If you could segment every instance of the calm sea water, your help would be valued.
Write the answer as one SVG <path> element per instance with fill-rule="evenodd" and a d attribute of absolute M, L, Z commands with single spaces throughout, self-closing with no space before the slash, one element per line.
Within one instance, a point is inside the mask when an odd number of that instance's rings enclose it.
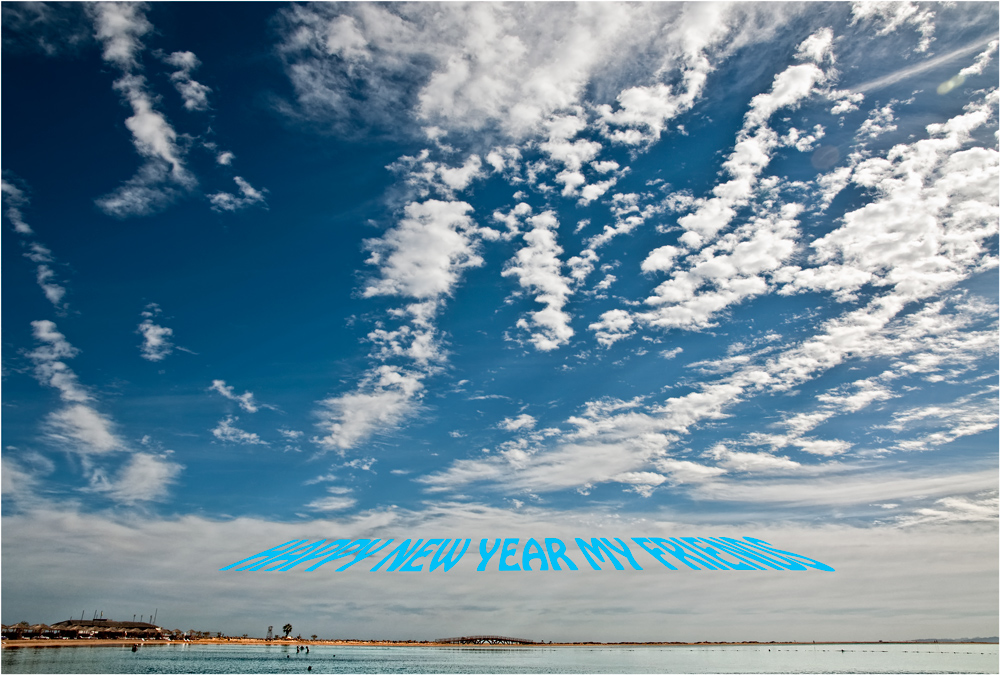
<path fill-rule="evenodd" d="M 314 646 L 307 655 L 287 646 L 197 645 L 146 645 L 134 653 L 127 647 L 4 648 L 0 665 L 4 673 L 759 673 L 999 673 L 997 645 L 963 645 L 941 644 L 911 645 L 774 645 L 635 647 L 538 647 L 520 648 L 352 647 Z"/>

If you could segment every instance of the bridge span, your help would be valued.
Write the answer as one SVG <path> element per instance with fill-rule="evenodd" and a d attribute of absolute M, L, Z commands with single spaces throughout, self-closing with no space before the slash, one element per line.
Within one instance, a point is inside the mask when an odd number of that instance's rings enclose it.
<path fill-rule="evenodd" d="M 527 645 L 538 644 L 534 640 L 494 635 L 478 635 L 474 636 L 468 636 L 437 639 L 437 643 L 454 644 L 474 644 L 497 645 Z"/>

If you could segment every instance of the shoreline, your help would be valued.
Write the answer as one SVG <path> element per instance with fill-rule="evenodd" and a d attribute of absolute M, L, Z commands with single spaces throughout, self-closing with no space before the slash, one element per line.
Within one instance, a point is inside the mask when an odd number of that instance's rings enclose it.
<path fill-rule="evenodd" d="M 702 647 L 725 646 L 761 646 L 883 645 L 896 644 L 921 645 L 994 645 L 998 643 L 967 642 L 866 641 L 808 642 L 777 641 L 771 642 L 630 642 L 608 643 L 588 642 L 566 643 L 544 643 L 509 645 L 463 644 L 436 642 L 357 640 L 306 640 L 284 639 L 266 640 L 262 638 L 212 638 L 214 639 L 178 640 L 82 639 L 61 640 L 29 639 L 2 640 L 2 648 L 109 647 L 131 648 L 132 645 L 149 646 L 204 645 L 283 646 L 389 647 L 428 647 L 470 649 L 508 649 L 576 647 L 629 648 L 640 647 Z"/>

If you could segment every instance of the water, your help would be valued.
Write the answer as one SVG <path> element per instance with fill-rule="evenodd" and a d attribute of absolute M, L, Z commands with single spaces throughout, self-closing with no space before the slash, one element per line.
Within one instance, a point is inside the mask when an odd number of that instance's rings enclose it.
<path fill-rule="evenodd" d="M 999 673 L 997 644 L 847 645 L 791 645 L 530 647 L 526 648 L 362 647 L 312 646 L 309 654 L 296 654 L 294 646 L 196 645 L 184 644 L 146 645 L 133 654 L 130 647 L 4 648 L 0 668 L 5 673 L 308 673 L 346 673 Z"/>

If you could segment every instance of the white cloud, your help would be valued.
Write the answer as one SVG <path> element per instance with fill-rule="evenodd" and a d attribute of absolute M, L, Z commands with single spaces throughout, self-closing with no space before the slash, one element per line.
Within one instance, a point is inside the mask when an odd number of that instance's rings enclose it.
<path fill-rule="evenodd" d="M 241 177 L 237 176 L 233 178 L 240 191 L 239 195 L 223 192 L 219 192 L 209 195 L 208 198 L 212 205 L 212 210 L 234 212 L 256 204 L 266 204 L 264 195 L 267 191 L 266 189 L 258 190 Z"/>
<path fill-rule="evenodd" d="M 46 297 L 61 314 L 68 308 L 68 304 L 61 303 L 67 291 L 64 286 L 53 282 L 56 276 L 55 272 L 49 265 L 55 262 L 50 250 L 36 241 L 24 242 L 29 251 L 23 255 L 36 264 L 36 281 Z M 26 237 L 34 234 L 32 229 L 24 220 L 21 208 L 28 204 L 28 199 L 22 190 L 10 182 L 3 180 L 0 185 L 6 207 L 4 214 L 13 225 L 16 232 Z"/>
<path fill-rule="evenodd" d="M 657 271 L 670 271 L 674 264 L 675 259 L 684 253 L 684 249 L 675 246 L 665 245 L 655 249 L 648 254 L 641 264 L 641 268 L 643 272 L 649 273 Z"/>
<path fill-rule="evenodd" d="M 803 60 L 810 60 L 816 63 L 821 63 L 834 60 L 834 56 L 832 51 L 834 36 L 832 29 L 827 28 L 820 30 L 813 34 L 799 45 L 796 57 Z"/>
<path fill-rule="evenodd" d="M 499 428 L 509 431 L 532 430 L 536 425 L 537 421 L 533 416 L 526 414 L 522 414 L 514 418 L 506 418 L 498 424 Z"/>
<path fill-rule="evenodd" d="M 480 169 L 482 165 L 482 161 L 478 155 L 473 154 L 469 156 L 464 164 L 460 167 L 451 168 L 443 167 L 438 167 L 438 172 L 442 181 L 452 190 L 457 191 L 461 191 L 468 187 L 471 182 L 482 175 Z"/>
<path fill-rule="evenodd" d="M 377 461 L 374 457 L 367 457 L 365 458 L 356 458 L 346 462 L 341 466 L 344 468 L 350 468 L 375 473 L 372 467 Z"/>
<path fill-rule="evenodd" d="M 43 292 L 46 297 L 56 308 L 62 309 L 65 307 L 60 303 L 66 292 L 65 288 L 50 281 L 55 277 L 54 271 L 46 265 L 42 264 L 37 267 L 36 279 Z"/>
<path fill-rule="evenodd" d="M 58 330 L 54 322 L 45 320 L 31 322 L 35 339 L 44 344 L 28 354 L 35 365 L 35 376 L 42 383 L 58 389 L 63 401 L 81 403 L 92 400 L 90 394 L 80 385 L 74 372 L 65 364 L 64 359 L 74 358 L 80 351 L 72 346 Z"/>
<path fill-rule="evenodd" d="M 605 347 L 609 347 L 617 341 L 629 337 L 635 333 L 633 327 L 635 322 L 629 312 L 615 308 L 602 314 L 599 321 L 590 324 L 588 328 L 595 333 L 598 343 Z"/>
<path fill-rule="evenodd" d="M 136 175 L 108 194 L 96 200 L 97 206 L 107 214 L 120 218 L 153 214 L 167 207 L 182 193 L 167 183 L 169 179 L 166 165 L 162 163 L 150 162 L 140 167 Z"/>
<path fill-rule="evenodd" d="M 424 386 L 421 381 L 422 374 L 403 371 L 394 367 L 383 365 L 368 374 L 359 385 L 357 391 L 319 401 L 323 408 L 319 413 L 321 418 L 319 425 L 328 435 L 313 440 L 325 451 L 335 450 L 341 453 L 357 445 L 379 430 L 396 426 L 417 410 Z"/>
<path fill-rule="evenodd" d="M 771 154 L 778 144 L 778 137 L 767 125 L 769 118 L 778 110 L 795 108 L 827 80 L 827 74 L 813 63 L 791 65 L 775 77 L 770 91 L 753 97 L 745 117 L 743 127 L 738 134 L 733 151 L 723 166 L 732 178 L 728 182 L 715 186 L 712 198 L 696 200 L 697 210 L 677 220 L 687 232 L 680 241 L 690 247 L 697 247 L 727 226 L 736 214 L 735 209 L 746 204 L 761 174 L 770 162 Z M 806 40 L 803 45 L 810 43 L 821 31 Z"/>
<path fill-rule="evenodd" d="M 87 405 L 76 403 L 68 406 L 47 416 L 45 424 L 47 437 L 53 441 L 83 455 L 110 453 L 125 449 L 125 445 L 115 433 L 113 423 L 110 418 Z"/>
<path fill-rule="evenodd" d="M 154 28 L 143 15 L 145 7 L 142 3 L 105 3 L 107 4 L 89 6 L 88 11 L 91 15 L 95 25 L 95 36 L 104 45 L 103 58 L 125 72 L 140 68 L 138 57 L 144 47 L 140 38 Z"/>
<path fill-rule="evenodd" d="M 926 405 L 895 413 L 885 428 L 900 432 L 909 427 L 924 429 L 935 426 L 944 427 L 928 433 L 923 433 L 913 438 L 899 441 L 894 448 L 905 451 L 921 451 L 930 450 L 963 437 L 984 433 L 997 427 L 997 400 L 994 389 L 984 392 L 980 400 L 966 398 L 947 405 Z"/>
<path fill-rule="evenodd" d="M 173 350 L 174 346 L 171 341 L 173 329 L 155 324 L 152 319 L 162 311 L 156 303 L 152 303 L 141 313 L 144 318 L 138 327 L 138 332 L 143 336 L 143 343 L 140 347 L 142 358 L 155 362 L 165 359 Z"/>
<path fill-rule="evenodd" d="M 801 464 L 786 457 L 781 457 L 765 453 L 751 453 L 731 450 L 720 444 L 714 447 L 706 454 L 718 462 L 718 466 L 729 471 L 743 472 L 755 474 L 761 474 L 780 473 L 790 471 L 795 471 L 802 468 Z"/>
<path fill-rule="evenodd" d="M 133 116 L 125 119 L 125 125 L 132 132 L 134 144 L 140 155 L 153 160 L 161 160 L 170 166 L 170 178 L 182 186 L 191 186 L 195 182 L 193 177 L 187 170 L 181 158 L 181 151 L 177 144 L 177 133 L 162 114 L 154 109 L 152 96 L 146 91 L 145 77 L 126 73 L 113 85 L 133 108 Z"/>
<path fill-rule="evenodd" d="M 668 474 L 670 482 L 676 484 L 684 484 L 699 483 L 710 480 L 722 474 L 726 473 L 726 469 L 719 467 L 706 465 L 686 460 L 680 460 L 672 458 L 666 458 L 654 461 L 655 466 L 661 471 Z"/>
<path fill-rule="evenodd" d="M 865 121 L 858 130 L 858 136 L 862 135 L 872 139 L 876 138 L 882 134 L 896 130 L 897 126 L 891 123 L 896 119 L 891 104 L 880 108 L 873 109 Z"/>
<path fill-rule="evenodd" d="M 995 491 L 970 497 L 962 496 L 951 496 L 936 500 L 933 506 L 915 509 L 911 514 L 901 515 L 895 520 L 900 527 L 911 527 L 919 525 L 933 524 L 954 525 L 960 523 L 992 523 L 997 520 L 1000 503 L 997 493 Z"/>
<path fill-rule="evenodd" d="M 634 314 L 636 319 L 649 325 L 664 328 L 702 329 L 713 325 L 715 316 L 725 308 L 769 291 L 767 275 L 777 270 L 796 250 L 798 205 L 785 205 L 781 216 L 756 218 L 697 254 L 689 255 L 685 261 L 687 269 L 675 268 L 667 259 L 671 252 L 657 249 L 643 263 L 649 271 L 670 264 L 671 277 L 659 285 L 645 303 L 651 310 Z"/>
<path fill-rule="evenodd" d="M 475 226 L 468 213 L 473 208 L 465 202 L 447 202 L 430 200 L 425 202 L 411 202 L 404 208 L 404 216 L 396 226 L 378 239 L 367 240 L 366 245 L 372 253 L 367 263 L 378 266 L 381 278 L 369 282 L 363 292 L 366 297 L 385 295 L 411 297 L 419 300 L 436 299 L 450 294 L 463 268 L 481 266 L 484 260 L 476 253 L 476 243 L 473 237 Z"/>
<path fill-rule="evenodd" d="M 715 315 L 730 306 L 770 290 L 765 273 L 773 273 L 795 252 L 800 205 L 786 204 L 776 216 L 756 218 L 698 254 L 691 254 L 679 265 L 684 249 L 670 245 L 657 248 L 646 257 L 641 266 L 644 272 L 671 271 L 671 278 L 661 283 L 645 301 L 652 309 L 646 312 L 630 313 L 630 317 L 647 325 L 663 328 L 703 329 L 711 326 Z M 812 62 L 790 66 L 774 77 L 771 90 L 753 98 L 732 152 L 722 166 L 732 179 L 715 186 L 712 197 L 695 200 L 696 209 L 676 221 L 686 231 L 678 241 L 690 249 L 696 249 L 713 239 L 730 224 L 740 207 L 747 205 L 760 183 L 760 177 L 781 140 L 766 124 L 775 111 L 796 107 L 827 81 L 827 75 Z M 800 45 L 800 56 L 833 59 L 828 53 L 831 36 L 827 28 L 814 34 Z M 602 323 L 595 323 L 590 329 L 603 332 L 598 339 L 606 345 L 613 341 Z M 629 204 L 623 197 L 619 214 L 638 209 L 635 195 Z M 616 233 L 616 228 L 607 227 L 604 237 Z M 592 247 L 599 243 L 596 238 L 589 243 Z M 614 315 L 620 325 L 622 317 Z M 707 284 L 710 290 L 701 290 Z"/>
<path fill-rule="evenodd" d="M 952 60 L 972 53 L 981 48 L 987 41 L 979 40 L 974 43 L 961 47 L 936 57 L 923 60 L 913 65 L 902 68 L 889 74 L 867 82 L 852 87 L 853 91 L 860 93 L 880 89 L 904 80 L 918 74 L 932 70 Z"/>
<path fill-rule="evenodd" d="M 602 232 L 588 239 L 586 243 L 589 248 L 595 250 L 603 246 L 617 236 L 628 234 L 643 224 L 649 219 L 663 211 L 663 206 L 656 204 L 650 204 L 640 207 L 640 202 L 652 196 L 648 194 L 626 193 L 615 193 L 612 198 L 610 205 L 610 210 L 614 218 L 614 222 L 605 226 Z"/>
<path fill-rule="evenodd" d="M 456 193 L 464 191 L 473 181 L 483 177 L 482 160 L 477 154 L 470 154 L 461 165 L 453 166 L 430 159 L 431 151 L 426 148 L 414 156 L 404 155 L 386 167 L 391 170 L 403 174 L 405 184 L 409 187 L 412 195 L 421 199 L 426 199 L 433 194 L 448 200 L 453 200 Z M 493 151 L 493 161 L 505 166 L 503 156 Z M 454 152 L 449 147 L 446 152 Z"/>
<path fill-rule="evenodd" d="M 210 431 L 216 438 L 225 443 L 231 443 L 247 445 L 268 445 L 268 443 L 262 440 L 257 434 L 244 431 L 234 426 L 234 422 L 238 421 L 239 418 L 228 414 L 224 419 L 220 421 L 216 427 Z"/>
<path fill-rule="evenodd" d="M 996 53 L 1000 41 L 992 40 L 988 44 L 986 49 L 978 55 L 974 63 L 960 70 L 959 76 L 965 78 L 980 75 L 984 72 L 985 68 L 993 58 Z"/>
<path fill-rule="evenodd" d="M 237 403 L 242 410 L 251 413 L 255 413 L 262 407 L 270 408 L 273 406 L 259 404 L 255 401 L 253 392 L 247 391 L 237 396 L 233 387 L 226 385 L 225 380 L 213 380 L 211 385 L 208 391 L 215 391 L 224 397 Z"/>
<path fill-rule="evenodd" d="M 92 490 L 105 493 L 114 501 L 125 504 L 134 504 L 138 502 L 157 501 L 165 498 L 170 485 L 174 483 L 183 466 L 155 455 L 144 453 L 135 453 L 130 457 L 129 461 L 114 478 L 109 479 L 99 472 L 92 480 Z"/>
<path fill-rule="evenodd" d="M 998 179 L 998 155 L 994 149 L 979 147 L 963 149 L 974 130 L 994 119 L 995 92 L 982 102 L 969 106 L 968 111 L 941 124 L 928 125 L 929 138 L 895 146 L 886 158 L 872 157 L 859 162 L 852 173 L 852 183 L 877 191 L 878 198 L 844 215 L 841 227 L 813 242 L 813 261 L 820 269 L 815 272 L 796 275 L 785 292 L 808 290 L 833 290 L 839 299 L 848 300 L 866 283 L 891 287 L 904 298 L 923 298 L 953 285 L 984 263 L 984 241 L 997 233 L 998 206 L 995 185 Z M 822 265 L 833 265 L 824 276 Z"/>
<path fill-rule="evenodd" d="M 354 497 L 338 496 L 330 496 L 328 497 L 320 498 L 312 501 L 305 505 L 305 508 L 314 511 L 324 512 L 339 511 L 351 508 L 358 502 Z"/>
<path fill-rule="evenodd" d="M 379 348 L 375 353 L 379 359 L 384 361 L 394 357 L 403 357 L 411 359 L 419 366 L 429 370 L 433 370 L 432 363 L 440 363 L 446 361 L 446 355 L 440 342 L 437 338 L 437 330 L 431 325 L 427 324 L 419 326 L 404 325 L 393 331 L 378 328 L 368 333 L 367 339 Z"/>
<path fill-rule="evenodd" d="M 76 374 L 67 366 L 64 360 L 75 356 L 80 352 L 68 342 L 52 321 L 32 321 L 33 332 L 36 339 L 43 344 L 28 354 L 35 365 L 35 376 L 42 383 L 58 390 L 61 399 L 69 405 L 46 416 L 45 428 L 48 439 L 83 455 L 107 453 L 125 449 L 125 445 L 115 432 L 113 423 L 110 418 L 91 407 L 93 396 L 79 384 Z"/>
<path fill-rule="evenodd" d="M 915 3 L 909 1 L 877 0 L 857 0 L 852 3 L 852 25 L 859 23 L 869 23 L 875 26 L 878 35 L 887 35 L 907 25 L 912 25 L 921 36 L 920 41 L 914 52 L 926 52 L 933 40 L 935 13 L 928 9 L 922 9 Z"/>
<path fill-rule="evenodd" d="M 964 472 L 936 472 L 932 475 L 915 472 L 873 472 L 869 470 L 847 476 L 834 474 L 829 476 L 807 477 L 800 476 L 793 479 L 773 478 L 748 481 L 716 481 L 699 485 L 693 489 L 693 495 L 698 498 L 737 502 L 764 502 L 800 505 L 846 505 L 933 497 L 967 492 L 996 489 L 996 471 Z"/>
<path fill-rule="evenodd" d="M 7 180 L 1 180 L 0 187 L 6 207 L 4 213 L 14 226 L 16 232 L 23 235 L 32 235 L 34 230 L 24 221 L 21 207 L 26 205 L 28 201 L 22 190 Z"/>
<path fill-rule="evenodd" d="M 185 109 L 193 111 L 199 111 L 208 109 L 208 94 L 212 92 L 210 88 L 192 79 L 190 74 L 201 65 L 195 54 L 188 51 L 172 53 L 164 58 L 165 62 L 178 68 L 170 77 L 183 99 Z"/>
<path fill-rule="evenodd" d="M 713 67 L 708 58 L 754 40 L 767 40 L 772 27 L 783 22 L 789 10 L 745 9 L 734 5 L 608 5 L 604 4 L 512 6 L 480 3 L 475 5 L 297 5 L 280 13 L 280 52 L 296 94 L 297 106 L 289 112 L 319 120 L 347 133 L 360 123 L 439 138 L 489 132 L 516 142 L 544 133 L 548 122 L 581 104 L 589 86 L 601 93 L 600 100 L 616 102 L 598 109 L 607 138 L 636 147 L 653 142 L 678 114 L 692 107 Z M 625 70 L 644 83 L 621 92 L 617 76 Z M 492 155 L 491 166 L 499 166 L 500 155 Z M 627 39 L 630 49 L 620 50 L 621 41 Z"/>
<path fill-rule="evenodd" d="M 132 109 L 132 116 L 125 120 L 137 151 L 146 160 L 135 176 L 111 193 L 97 200 L 98 206 L 108 214 L 121 218 L 152 213 L 165 207 L 179 195 L 177 188 L 189 191 L 197 182 L 184 163 L 177 133 L 164 116 L 154 108 L 155 99 L 148 91 L 145 77 L 135 73 L 142 68 L 139 58 L 144 46 L 140 39 L 153 28 L 144 15 L 145 5 L 138 3 L 97 3 L 86 7 L 95 24 L 95 35 L 104 47 L 103 58 L 122 72 L 113 85 Z"/>
<path fill-rule="evenodd" d="M 563 310 L 572 293 L 571 282 L 561 271 L 564 264 L 559 258 L 563 250 L 557 243 L 558 220 L 552 210 L 529 217 L 525 220 L 533 228 L 522 235 L 527 245 L 519 250 L 502 273 L 503 276 L 516 276 L 521 287 L 533 291 L 535 301 L 545 305 L 544 309 L 530 313 L 530 322 L 523 318 L 518 320 L 517 327 L 530 332 L 530 340 L 538 351 L 550 351 L 568 343 L 574 332 L 570 326 L 571 316 Z"/>
<path fill-rule="evenodd" d="M 38 499 L 37 493 L 41 485 L 41 479 L 44 474 L 50 473 L 55 469 L 51 461 L 34 452 L 34 457 L 43 460 L 38 466 L 25 466 L 25 464 L 33 464 L 30 459 L 20 455 L 18 460 L 11 459 L 10 448 L 0 460 L 0 490 L 5 500 L 14 499 L 21 505 L 34 502 Z M 29 459 L 26 463 L 23 459 Z"/>

